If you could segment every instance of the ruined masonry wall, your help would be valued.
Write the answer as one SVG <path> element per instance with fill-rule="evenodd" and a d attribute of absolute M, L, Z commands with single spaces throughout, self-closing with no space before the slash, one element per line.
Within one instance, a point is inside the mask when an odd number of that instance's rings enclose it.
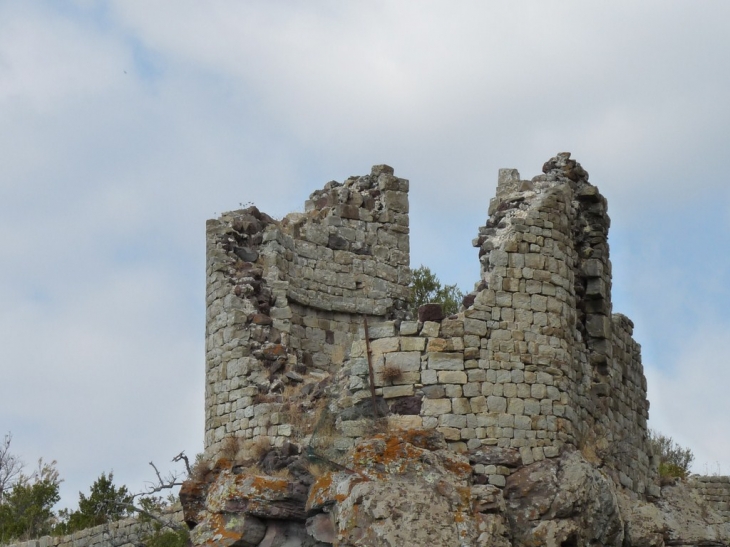
<path fill-rule="evenodd" d="M 347 179 L 344 183 L 332 182 L 310 196 L 303 213 L 291 214 L 279 222 L 252 207 L 227 213 L 207 223 L 206 414 L 205 447 L 208 455 L 220 450 L 223 438 L 232 436 L 248 439 L 266 435 L 278 445 L 291 435 L 291 426 L 281 420 L 283 393 L 287 386 L 323 380 L 329 371 L 343 363 L 363 315 L 381 319 L 403 317 L 410 282 L 408 224 L 408 180 L 395 177 L 389 166 L 375 166 L 369 175 Z"/>
<path fill-rule="evenodd" d="M 129 518 L 118 521 L 85 529 L 66 536 L 44 536 L 37 539 L 14 543 L 5 545 L 5 547 L 107 547 L 111 546 L 122 547 L 134 547 L 141 544 L 144 539 L 155 532 L 155 528 L 153 522 L 141 522 L 136 518 Z M 179 524 L 183 522 L 182 510 L 178 509 L 172 516 L 173 520 Z"/>
<path fill-rule="evenodd" d="M 639 346 L 632 338 L 633 323 L 621 314 L 612 314 L 607 201 L 588 180 L 588 174 L 566 152 L 548 161 L 539 176 L 523 181 L 515 169 L 500 170 L 496 197 L 490 202 L 489 217 L 473 243 L 479 250 L 481 279 L 457 316 L 410 320 L 405 311 L 409 283 L 408 183 L 386 166 L 375 166 L 370 175 L 329 183 L 310 197 L 303 213 L 289 215 L 279 223 L 254 208 L 230 212 L 208 223 L 208 285 L 206 419 L 206 452 L 213 457 L 228 436 L 252 440 L 267 436 L 277 446 L 289 438 L 341 454 L 373 431 L 373 415 L 362 324 L 364 315 L 370 321 L 378 411 L 394 427 L 438 428 L 456 451 L 474 451 L 483 446 L 496 446 L 519 455 L 523 464 L 558 455 L 565 447 L 577 448 L 613 475 L 615 481 L 639 494 L 656 493 L 656 464 L 650 459 L 647 430 L 648 404 Z M 509 469 L 488 465 L 483 471 L 489 482 L 501 486 Z M 326 405 L 329 411 L 316 427 L 305 419 L 319 414 Z M 331 416 L 332 428 L 322 426 Z"/>
<path fill-rule="evenodd" d="M 689 483 L 704 500 L 711 507 L 719 514 L 730 521 L 730 476 L 694 476 L 690 479 Z"/>
<path fill-rule="evenodd" d="M 653 482 L 656 472 L 648 452 L 646 387 L 638 344 L 630 337 L 633 326 L 625 316 L 610 313 L 610 262 L 608 258 L 606 202 L 577 163 L 564 154 L 546 163 L 545 174 L 523 182 L 515 170 L 501 170 L 497 196 L 490 206 L 490 217 L 473 244 L 479 248 L 483 279 L 465 301 L 467 308 L 460 314 L 438 321 L 388 323 L 379 325 L 371 335 L 377 394 L 387 402 L 391 426 L 434 428 L 442 432 L 455 451 L 474 451 L 485 445 L 517 450 L 524 464 L 558 455 L 565 445 L 581 449 L 599 462 L 624 486 L 642 495 Z M 343 436 L 332 443 L 344 450 L 367 433 L 369 412 L 356 410 L 369 404 L 370 393 L 364 342 L 357 340 L 337 382 L 348 386 L 339 393 L 337 431 Z M 490 484 L 502 486 L 509 468 L 485 469 Z"/>

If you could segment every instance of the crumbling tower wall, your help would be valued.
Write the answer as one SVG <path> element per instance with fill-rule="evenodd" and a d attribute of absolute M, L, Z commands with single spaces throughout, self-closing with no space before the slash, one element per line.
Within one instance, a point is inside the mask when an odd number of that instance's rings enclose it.
<path fill-rule="evenodd" d="M 622 314 L 612 314 L 611 291 L 611 265 L 607 238 L 610 224 L 606 200 L 588 180 L 588 173 L 566 153 L 553 158 L 544 165 L 542 174 L 530 180 L 520 180 L 518 171 L 501 169 L 496 198 L 490 203 L 490 217 L 474 244 L 479 247 L 483 287 L 495 290 L 495 304 L 503 304 L 499 312 L 500 328 L 492 333 L 488 346 L 498 356 L 495 335 L 514 341 L 518 350 L 499 358 L 506 366 L 532 368 L 552 376 L 553 383 L 559 387 L 565 411 L 561 419 L 559 440 L 595 453 L 595 457 L 616 473 L 616 481 L 642 494 L 656 473 L 649 454 L 647 430 L 648 403 L 639 345 L 632 339 L 633 323 Z M 504 332 L 505 321 L 510 335 Z"/>
<path fill-rule="evenodd" d="M 490 204 L 489 217 L 473 244 L 480 249 L 481 279 L 472 293 L 465 298 L 463 311 L 449 318 L 420 316 L 420 321 L 392 322 L 380 325 L 371 344 L 377 396 L 385 401 L 380 411 L 388 414 L 389 427 L 434 428 L 441 432 L 454 450 L 472 452 L 495 446 L 506 451 L 505 461 L 527 463 L 559 455 L 565 447 L 579 448 L 612 473 L 616 482 L 642 495 L 654 481 L 655 469 L 650 459 L 646 425 L 648 406 L 639 346 L 631 337 L 633 325 L 624 315 L 612 314 L 610 264 L 607 239 L 609 224 L 605 199 L 588 180 L 588 174 L 565 153 L 545 163 L 543 175 L 522 181 L 516 169 L 501 170 L 496 198 Z M 342 386 L 337 398 L 336 438 L 329 443 L 344 450 L 368 433 L 371 404 L 365 342 L 356 340 L 335 384 Z M 496 486 L 504 486 L 510 465 L 477 465 L 474 471 Z"/>
<path fill-rule="evenodd" d="M 324 380 L 345 358 L 363 315 L 380 320 L 397 318 L 403 316 L 410 282 L 408 224 L 408 180 L 395 177 L 389 166 L 375 166 L 370 175 L 347 179 L 344 183 L 332 182 L 310 196 L 303 213 L 292 213 L 279 222 L 252 207 L 227 213 L 207 223 L 206 360 L 206 454 L 218 451 L 224 438 L 232 436 L 248 439 L 264 435 L 279 443 L 291 436 L 291 425 L 284 421 L 281 411 L 284 387 L 309 379 Z"/>
<path fill-rule="evenodd" d="M 515 169 L 500 170 L 496 197 L 490 202 L 489 217 L 473 244 L 480 249 L 481 279 L 459 313 L 446 319 L 440 315 L 407 316 L 409 265 L 407 180 L 396 178 L 388 166 L 376 166 L 370 175 L 331 183 L 312 195 L 303 214 L 292 214 L 279 223 L 254 209 L 235 211 L 209 223 L 206 425 L 206 451 L 216 453 L 226 437 L 268 437 L 277 445 L 286 439 L 307 444 L 334 461 L 377 427 L 437 429 L 455 451 L 474 453 L 475 473 L 495 486 L 504 486 L 506 477 L 518 466 L 558 455 L 568 447 L 580 449 L 628 489 L 643 495 L 654 481 L 656 471 L 648 453 L 646 384 L 630 320 L 612 312 L 607 204 L 582 167 L 565 153 L 546 162 L 542 175 L 523 181 Z M 301 416 L 327 410 L 315 429 L 302 426 Z M 501 450 L 498 461 L 477 455 L 488 447 Z M 370 321 L 369 341 L 364 339 L 363 315 Z"/>

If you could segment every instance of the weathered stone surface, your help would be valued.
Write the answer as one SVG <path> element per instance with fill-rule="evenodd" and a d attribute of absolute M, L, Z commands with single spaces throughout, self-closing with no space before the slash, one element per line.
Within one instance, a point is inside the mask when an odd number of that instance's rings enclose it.
<path fill-rule="evenodd" d="M 434 303 L 424 304 L 418 308 L 418 320 L 421 322 L 431 321 L 438 322 L 442 321 L 444 317 L 442 305 Z"/>
<path fill-rule="evenodd" d="M 331 515 L 321 513 L 307 519 L 306 526 L 307 533 L 316 540 L 325 543 L 334 543 L 336 536 L 334 524 Z"/>
<path fill-rule="evenodd" d="M 470 451 L 468 455 L 469 460 L 472 464 L 499 465 L 512 468 L 522 467 L 522 460 L 519 451 L 515 449 L 510 449 L 498 447 L 485 447 L 476 450 Z"/>
<path fill-rule="evenodd" d="M 666 545 L 730 545 L 730 520 L 714 510 L 701 498 L 695 490 L 685 483 L 681 482 L 662 488 L 660 499 L 653 503 L 633 499 L 620 492 L 618 498 L 620 504 L 621 512 L 626 528 L 627 543 L 632 546 L 660 547 Z"/>
<path fill-rule="evenodd" d="M 613 482 L 585 460 L 579 452 L 569 452 L 559 459 L 544 460 L 522 468 L 508 477 L 504 493 L 507 510 L 514 535 L 514 545 L 599 545 L 620 547 L 623 543 L 623 525 Z"/>
<path fill-rule="evenodd" d="M 430 369 L 437 370 L 450 370 L 454 371 L 459 370 L 464 370 L 464 365 L 463 354 L 459 353 L 428 353 L 428 365 Z"/>
<path fill-rule="evenodd" d="M 257 547 L 302 547 L 307 538 L 307 532 L 304 524 L 299 522 L 269 520 L 266 524 L 266 534 Z"/>
<path fill-rule="evenodd" d="M 358 445 L 347 463 L 348 468 L 357 470 L 359 477 L 337 473 L 320 478 L 314 486 L 310 498 L 309 506 L 316 506 L 330 500 L 335 502 L 332 511 L 336 524 L 336 545 L 344 546 L 420 545 L 457 547 L 475 542 L 477 535 L 477 525 L 471 509 L 471 498 L 468 480 L 471 469 L 465 460 L 440 448 L 445 444 L 430 432 L 407 432 L 402 436 L 379 436 Z"/>
<path fill-rule="evenodd" d="M 366 417 L 369 418 L 373 416 L 372 400 L 370 398 L 366 398 L 352 407 L 346 408 L 340 411 L 340 418 L 343 420 L 355 420 Z M 388 405 L 382 397 L 378 397 L 376 400 L 376 410 L 379 416 L 385 416 L 389 411 Z"/>
<path fill-rule="evenodd" d="M 408 415 L 419 415 L 421 410 L 422 400 L 421 396 L 408 396 L 396 399 L 391 405 L 391 411 L 393 414 Z"/>
<path fill-rule="evenodd" d="M 266 531 L 265 523 L 251 515 L 226 513 L 212 515 L 199 524 L 191 531 L 190 536 L 192 544 L 198 546 L 212 547 L 216 546 L 225 547 L 256 547 L 264 538 Z"/>

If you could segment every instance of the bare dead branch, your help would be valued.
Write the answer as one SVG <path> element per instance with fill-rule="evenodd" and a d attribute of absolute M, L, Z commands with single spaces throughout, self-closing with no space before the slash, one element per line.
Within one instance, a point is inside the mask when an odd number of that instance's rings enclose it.
<path fill-rule="evenodd" d="M 184 461 L 188 477 L 192 475 L 191 466 L 190 468 L 189 460 L 184 451 L 181 451 L 179 454 L 172 459 L 172 462 L 175 462 Z"/>

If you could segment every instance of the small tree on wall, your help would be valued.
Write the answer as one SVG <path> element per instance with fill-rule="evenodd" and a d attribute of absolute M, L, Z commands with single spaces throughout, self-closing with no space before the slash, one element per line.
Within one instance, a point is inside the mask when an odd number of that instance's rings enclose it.
<path fill-rule="evenodd" d="M 462 291 L 458 288 L 456 284 L 443 286 L 437 276 L 431 272 L 430 268 L 422 265 L 412 271 L 412 278 L 410 287 L 411 295 L 411 311 L 415 314 L 420 306 L 430 303 L 436 303 L 441 304 L 445 315 L 449 315 L 457 313 L 463 297 Z"/>

